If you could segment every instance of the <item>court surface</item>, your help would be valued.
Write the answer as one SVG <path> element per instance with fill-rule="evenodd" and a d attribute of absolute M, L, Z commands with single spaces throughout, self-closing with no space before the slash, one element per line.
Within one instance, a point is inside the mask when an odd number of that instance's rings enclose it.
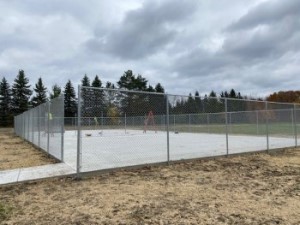
<path fill-rule="evenodd" d="M 81 134 L 81 152 L 80 156 L 81 170 L 83 172 L 121 167 L 138 165 L 150 163 L 166 162 L 168 158 L 167 133 L 163 131 L 153 132 L 155 131 L 148 131 L 144 134 L 142 130 L 83 130 Z M 180 133 L 169 132 L 169 158 L 171 161 L 176 160 L 197 158 L 223 155 L 227 155 L 226 140 L 226 134 L 192 133 Z M 234 135 L 228 135 L 228 144 L 229 154 L 265 150 L 267 149 L 267 140 L 266 136 Z M 76 168 L 77 162 L 77 131 L 66 131 L 64 135 L 64 162 L 73 168 Z M 295 137 L 282 137 L 270 136 L 268 140 L 270 149 L 282 148 L 295 146 Z"/>

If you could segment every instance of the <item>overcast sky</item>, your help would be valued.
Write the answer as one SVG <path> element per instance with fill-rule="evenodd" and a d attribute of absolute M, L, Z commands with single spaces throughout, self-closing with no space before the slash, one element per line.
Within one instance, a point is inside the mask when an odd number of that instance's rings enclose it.
<path fill-rule="evenodd" d="M 23 69 L 33 85 L 40 76 L 49 88 L 55 83 L 63 87 L 69 78 L 76 87 L 85 73 L 92 79 L 97 74 L 104 83 L 107 81 L 116 82 L 125 70 L 132 69 L 134 74 L 141 74 L 148 79 L 150 84 L 162 83 L 168 93 L 188 94 L 197 90 L 202 94 L 214 90 L 218 92 L 233 88 L 244 94 L 260 97 L 278 90 L 300 90 L 300 0 L 166 0 L 162 1 L 154 0 L 114 0 L 106 1 L 92 0 L 86 1 L 75 0 L 0 0 L 0 77 L 5 76 L 11 84 L 19 69 Z"/>

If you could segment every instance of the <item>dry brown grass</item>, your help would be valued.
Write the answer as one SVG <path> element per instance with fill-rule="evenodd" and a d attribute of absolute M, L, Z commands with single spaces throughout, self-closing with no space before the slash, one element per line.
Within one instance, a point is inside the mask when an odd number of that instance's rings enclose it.
<path fill-rule="evenodd" d="M 176 164 L 170 166 L 148 167 L 137 170 L 112 172 L 93 177 L 80 180 L 74 180 L 70 178 L 57 179 L 10 186 L 0 187 L 1 204 L 12 208 L 9 214 L 2 223 L 7 224 L 250 224 L 264 224 L 268 225 L 279 224 L 300 224 L 300 150 L 286 150 L 285 152 L 272 155 L 259 154 L 229 158 L 219 158 L 215 160 L 201 160 L 192 162 Z"/>
<path fill-rule="evenodd" d="M 13 130 L 14 129 L 2 128 L 0 130 L 0 170 L 3 170 L 19 168 L 36 166 L 48 164 L 55 163 L 55 160 L 49 158 L 46 154 L 32 146 L 32 145 L 18 137 L 14 135 Z"/>

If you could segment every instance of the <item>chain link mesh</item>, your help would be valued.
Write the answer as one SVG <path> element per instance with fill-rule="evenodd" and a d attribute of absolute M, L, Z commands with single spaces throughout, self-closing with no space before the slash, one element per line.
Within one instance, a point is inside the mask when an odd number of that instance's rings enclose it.
<path fill-rule="evenodd" d="M 64 117 L 64 105 L 63 96 L 16 116 L 14 122 L 16 134 L 34 144 L 50 154 L 82 172 L 168 161 L 238 153 L 297 146 L 299 142 L 300 118 L 300 105 L 296 104 L 279 103 L 241 99 L 173 95 L 157 93 L 150 93 L 112 89 L 81 87 L 78 99 L 79 109 L 77 117 Z"/>
<path fill-rule="evenodd" d="M 117 90 L 108 90 L 84 87 L 81 89 L 81 123 L 80 127 L 81 133 L 81 142 L 82 146 L 81 153 L 81 171 L 97 170 L 101 169 L 128 166 L 140 164 L 159 162 L 163 162 L 167 160 L 166 151 L 167 146 L 166 133 L 166 99 L 164 95 L 132 92 Z"/>
<path fill-rule="evenodd" d="M 82 87 L 81 92 L 81 116 L 79 129 L 81 133 L 80 160 L 80 171 L 88 171 L 127 166 L 170 160 L 175 160 L 195 158 L 269 149 L 296 146 L 298 138 L 297 133 L 298 127 L 297 116 L 300 110 L 293 104 L 285 104 L 239 99 L 234 99 L 172 95 L 152 93 L 144 93 L 131 91 L 96 88 Z"/>
<path fill-rule="evenodd" d="M 15 129 L 15 133 L 19 136 L 43 150 L 51 155 L 57 159 L 63 160 L 63 149 L 64 121 L 64 99 L 62 95 L 48 102 L 42 104 L 23 113 L 19 115 L 14 118 Z"/>

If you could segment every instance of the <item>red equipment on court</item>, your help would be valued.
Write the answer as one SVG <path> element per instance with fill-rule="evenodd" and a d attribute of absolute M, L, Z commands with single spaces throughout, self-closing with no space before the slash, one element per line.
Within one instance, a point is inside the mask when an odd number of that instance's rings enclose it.
<path fill-rule="evenodd" d="M 144 122 L 144 128 L 143 133 L 146 133 L 147 129 L 148 131 L 150 127 L 148 127 L 149 125 L 152 126 L 152 130 L 154 130 L 156 134 L 157 131 L 155 122 L 153 113 L 151 110 L 148 114 L 148 115 Z"/>

